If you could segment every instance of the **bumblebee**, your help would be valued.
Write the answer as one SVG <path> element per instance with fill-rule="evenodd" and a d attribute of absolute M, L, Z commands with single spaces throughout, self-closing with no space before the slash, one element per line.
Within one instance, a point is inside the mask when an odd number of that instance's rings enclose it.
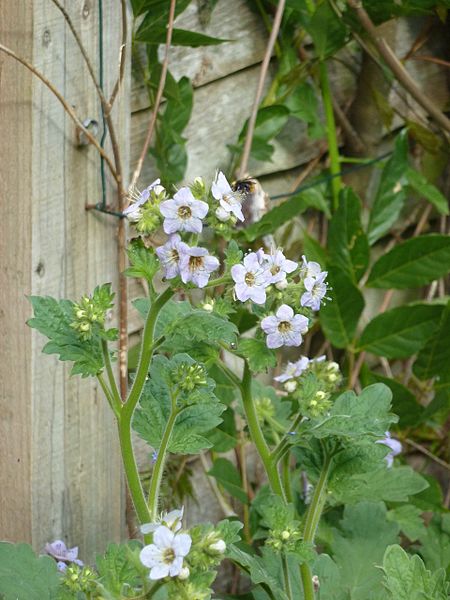
<path fill-rule="evenodd" d="M 245 219 L 246 224 L 250 224 L 260 220 L 263 215 L 267 212 L 268 206 L 268 196 L 264 191 L 260 183 L 256 178 L 249 177 L 234 181 L 231 186 L 234 192 L 235 192 L 239 195 L 242 202 Z"/>

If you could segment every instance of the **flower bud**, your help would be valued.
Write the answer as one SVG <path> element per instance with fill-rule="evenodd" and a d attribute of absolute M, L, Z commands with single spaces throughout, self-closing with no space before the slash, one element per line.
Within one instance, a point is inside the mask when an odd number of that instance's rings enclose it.
<path fill-rule="evenodd" d="M 282 291 L 287 288 L 288 284 L 287 280 L 285 279 L 275 283 L 275 287 L 279 290 Z"/>
<path fill-rule="evenodd" d="M 326 395 L 323 391 L 320 390 L 316 392 L 315 396 L 318 401 L 319 399 L 319 401 L 324 399 Z"/>
<path fill-rule="evenodd" d="M 216 552 L 223 553 L 225 552 L 226 548 L 226 544 L 223 539 L 219 539 L 217 542 L 210 544 L 209 549 Z"/>
<path fill-rule="evenodd" d="M 297 388 L 297 382 L 294 380 L 289 380 L 291 381 L 287 381 L 284 385 L 285 390 L 289 393 L 293 393 Z"/>
<path fill-rule="evenodd" d="M 281 538 L 286 541 L 287 540 L 290 538 L 290 532 L 287 530 L 283 530 L 281 534 Z"/>
<path fill-rule="evenodd" d="M 220 221 L 225 222 L 230 220 L 231 216 L 231 214 L 224 209 L 220 206 L 215 211 L 216 216 Z"/>
<path fill-rule="evenodd" d="M 187 566 L 183 566 L 178 576 L 178 579 L 182 580 L 186 580 L 189 576 L 190 575 L 190 571 L 188 567 Z"/>

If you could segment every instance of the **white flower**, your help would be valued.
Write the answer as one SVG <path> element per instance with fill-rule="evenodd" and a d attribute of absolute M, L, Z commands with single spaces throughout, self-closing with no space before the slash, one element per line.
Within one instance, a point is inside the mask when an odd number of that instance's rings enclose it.
<path fill-rule="evenodd" d="M 280 375 L 274 378 L 274 380 L 282 383 L 300 376 L 308 367 L 311 361 L 305 356 L 301 356 L 299 360 L 295 362 L 288 362 L 286 366 L 285 371 Z"/>
<path fill-rule="evenodd" d="M 303 264 L 300 271 L 300 276 L 304 279 L 308 277 L 318 277 L 321 273 L 322 269 L 319 263 L 312 261 L 307 261 L 307 260 L 304 254 L 302 257 Z"/>
<path fill-rule="evenodd" d="M 269 284 L 271 274 L 264 265 L 262 258 L 265 255 L 259 251 L 257 253 L 251 252 L 244 257 L 243 264 L 233 265 L 231 269 L 231 275 L 235 283 L 235 293 L 237 298 L 243 302 L 250 299 L 257 304 L 264 304 L 266 300 L 266 293 L 265 289 Z"/>
<path fill-rule="evenodd" d="M 277 249 L 270 254 L 266 254 L 265 258 L 267 262 L 267 267 L 271 275 L 270 284 L 279 284 L 286 281 L 286 275 L 293 272 L 298 267 L 298 263 L 290 260 L 285 257 L 281 249 Z"/>
<path fill-rule="evenodd" d="M 327 273 L 326 271 L 320 273 L 317 277 L 305 277 L 304 284 L 306 290 L 301 297 L 301 306 L 305 307 L 309 307 L 314 311 L 318 311 L 322 300 L 324 298 L 327 291 L 327 284 L 325 280 Z"/>
<path fill-rule="evenodd" d="M 211 256 L 205 248 L 197 247 L 188 247 L 187 247 L 180 259 L 180 272 L 181 278 L 184 283 L 188 283 L 190 281 L 200 288 L 206 287 L 211 273 L 219 268 L 219 260 L 215 257 Z"/>
<path fill-rule="evenodd" d="M 143 534 L 148 534 L 155 531 L 159 527 L 163 525 L 175 532 L 179 531 L 182 526 L 182 522 L 184 511 L 184 506 L 180 509 L 176 509 L 169 512 L 163 512 L 158 518 L 156 522 L 152 523 L 146 523 L 141 525 L 140 530 Z"/>
<path fill-rule="evenodd" d="M 192 541 L 191 537 L 185 533 L 175 533 L 165 526 L 159 526 L 155 531 L 153 537 L 153 544 L 148 545 L 143 548 L 140 553 L 140 559 L 143 565 L 150 568 L 149 578 L 153 580 L 161 579 L 168 576 L 175 577 L 181 574 L 183 567 L 183 559 L 189 552 L 191 547 Z"/>
<path fill-rule="evenodd" d="M 156 253 L 164 269 L 164 277 L 167 279 L 171 279 L 180 274 L 180 258 L 189 250 L 189 246 L 183 242 L 178 234 L 171 235 L 166 243 L 156 249 Z"/>
<path fill-rule="evenodd" d="M 402 449 L 402 444 L 398 440 L 391 438 L 390 432 L 386 432 L 385 435 L 386 437 L 384 439 L 378 440 L 374 443 L 382 444 L 388 446 L 392 451 L 386 455 L 385 458 L 388 468 L 392 468 L 394 457 L 401 453 Z"/>
<path fill-rule="evenodd" d="M 269 348 L 278 348 L 282 346 L 299 346 L 302 342 L 302 334 L 306 333 L 308 329 L 308 320 L 305 316 L 297 314 L 295 316 L 293 309 L 287 305 L 283 304 L 277 311 L 275 316 L 269 316 L 264 318 L 261 322 L 261 327 L 267 335 L 266 343 Z"/>
<path fill-rule="evenodd" d="M 141 213 L 139 207 L 146 203 L 150 197 L 151 190 L 155 190 L 155 193 L 160 193 L 165 190 L 160 184 L 160 179 L 157 179 L 140 193 L 136 188 L 131 188 L 128 193 L 128 195 L 133 201 L 123 212 L 130 220 L 134 221 L 138 220 Z"/>
<path fill-rule="evenodd" d="M 202 219 L 207 215 L 209 207 L 207 203 L 200 200 L 196 200 L 188 187 L 183 187 L 175 194 L 173 199 L 169 199 L 161 203 L 160 208 L 161 214 L 165 217 L 163 225 L 164 231 L 169 234 L 179 231 L 198 233 L 202 231 Z"/>
<path fill-rule="evenodd" d="M 233 191 L 230 185 L 222 172 L 219 171 L 212 185 L 211 191 L 214 198 L 219 201 L 220 206 L 216 211 L 216 216 L 222 221 L 227 221 L 233 213 L 237 219 L 244 222 L 244 216 L 242 212 L 241 200 L 241 193 Z"/>

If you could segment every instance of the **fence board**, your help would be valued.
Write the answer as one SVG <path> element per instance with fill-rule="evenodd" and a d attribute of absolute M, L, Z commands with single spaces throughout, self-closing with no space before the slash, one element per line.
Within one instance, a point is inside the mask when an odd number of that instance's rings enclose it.
<path fill-rule="evenodd" d="M 8 429 L 0 457 L 2 464 L 11 460 L 11 448 L 20 447 L 22 456 L 31 457 L 28 468 L 15 474 L 12 468 L 2 476 L 15 481 L 15 486 L 1 485 L 3 505 L 0 529 L 0 538 L 31 541 L 38 551 L 48 539 L 60 538 L 80 547 L 80 555 L 89 560 L 111 540 L 119 540 L 124 532 L 124 503 L 119 451 L 114 421 L 107 405 L 92 380 L 68 379 L 69 367 L 56 364 L 56 358 L 41 354 L 44 338 L 34 331 L 30 333 L 23 323 L 31 311 L 24 294 L 38 294 L 77 298 L 102 281 L 111 281 L 117 290 L 116 221 L 110 217 L 85 211 L 85 203 L 100 201 L 99 158 L 92 147 L 76 148 L 74 127 L 57 101 L 39 81 L 27 76 L 27 90 L 11 94 L 11 106 L 6 109 L 15 112 L 15 121 L 29 120 L 29 134 L 8 138 L 8 152 L 15 152 L 29 168 L 29 176 L 22 181 L 21 202 L 8 191 L 21 176 L 21 160 L 11 161 L 0 183 L 6 203 L 5 212 L 15 209 L 15 217 L 30 222 L 28 235 L 23 234 L 20 246 L 27 268 L 22 281 L 17 281 L 15 293 L 19 309 L 15 325 L 24 339 L 23 350 L 12 357 L 26 373 L 23 382 L 19 376 L 12 378 L 4 364 L 0 365 L 1 378 L 7 382 L 9 400 L 15 398 L 22 411 L 20 422 L 29 423 L 22 433 L 19 427 Z M 100 105 L 79 51 L 62 17 L 53 4 L 44 0 L 34 0 L 30 14 L 13 41 L 18 53 L 24 53 L 23 40 L 30 44 L 29 57 L 67 98 L 82 119 L 89 117 L 101 122 Z M 121 34 L 120 3 L 103 0 L 104 22 L 104 66 L 105 88 L 111 90 L 117 74 Z M 99 16 L 97 3 L 77 1 L 64 3 L 93 61 L 95 71 L 99 72 Z M 129 86 L 126 82 L 116 109 L 123 148 L 128 146 Z M 18 6 L 5 0 L 2 7 L 2 31 L 6 26 L 3 15 L 7 14 L 14 29 L 21 23 Z M 10 89 L 15 77 L 24 78 L 21 65 L 7 63 L 8 78 L 1 81 L 2 91 Z M 7 271 L 0 272 L 0 288 L 4 289 L 15 279 L 13 257 L 8 257 Z M 23 527 L 12 517 L 16 512 L 17 488 L 24 489 Z M 107 180 L 107 197 L 111 201 L 114 190 Z M 20 356 L 24 351 L 30 356 L 25 365 Z M 2 138 L 5 121 L 1 118 Z"/>

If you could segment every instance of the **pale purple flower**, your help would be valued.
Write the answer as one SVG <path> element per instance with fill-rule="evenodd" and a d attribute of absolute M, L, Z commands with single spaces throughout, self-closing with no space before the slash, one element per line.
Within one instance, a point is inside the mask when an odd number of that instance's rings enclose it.
<path fill-rule="evenodd" d="M 265 317 L 261 322 L 261 327 L 267 335 L 266 341 L 268 348 L 278 348 L 282 346 L 299 346 L 302 342 L 302 334 L 306 333 L 308 329 L 308 319 L 304 316 L 299 314 L 295 314 L 292 308 L 284 304 L 280 306 L 275 315 Z"/>
<path fill-rule="evenodd" d="M 156 179 L 156 180 L 141 192 L 133 188 L 129 191 L 129 195 L 133 201 L 123 212 L 124 215 L 128 216 L 131 220 L 135 220 L 136 216 L 140 214 L 139 207 L 146 203 L 150 196 L 151 191 L 160 185 L 160 179 Z"/>
<path fill-rule="evenodd" d="M 265 254 L 265 258 L 267 262 L 267 267 L 271 275 L 270 284 L 276 284 L 286 280 L 286 275 L 293 272 L 298 267 L 298 263 L 290 260 L 285 257 L 281 249 L 278 248 L 269 254 Z"/>
<path fill-rule="evenodd" d="M 152 581 L 162 579 L 168 576 L 173 577 L 179 576 L 183 568 L 183 559 L 190 551 L 192 540 L 188 534 L 184 533 L 175 533 L 165 526 L 159 526 L 155 531 L 153 537 L 153 543 L 144 547 L 140 553 L 140 559 L 143 565 L 150 569 L 149 577 Z"/>
<path fill-rule="evenodd" d="M 264 254 L 259 251 L 249 253 L 244 257 L 243 264 L 233 265 L 231 269 L 231 275 L 235 283 L 235 293 L 237 298 L 243 302 L 250 299 L 257 304 L 264 304 L 266 300 L 266 293 L 265 289 L 270 283 L 270 279 L 271 275 L 264 263 Z"/>
<path fill-rule="evenodd" d="M 58 561 L 57 564 L 57 568 L 60 572 L 65 573 L 67 569 L 68 565 L 64 562 L 62 561 Z"/>
<path fill-rule="evenodd" d="M 244 222 L 244 217 L 241 204 L 241 194 L 233 190 L 227 180 L 223 173 L 219 171 L 212 185 L 211 191 L 214 198 L 219 201 L 220 206 L 216 211 L 216 216 L 222 221 L 227 221 L 233 213 L 237 219 Z"/>
<path fill-rule="evenodd" d="M 171 279 L 180 274 L 180 258 L 189 250 L 189 246 L 183 242 L 178 234 L 171 235 L 166 243 L 156 249 L 156 253 L 164 269 L 164 277 L 167 279 Z"/>
<path fill-rule="evenodd" d="M 402 447 L 401 443 L 397 440 L 392 438 L 390 432 L 385 432 L 385 438 L 375 441 L 378 443 L 385 445 L 391 449 L 391 452 L 386 455 L 385 458 L 388 468 L 392 468 L 394 457 L 401 453 Z"/>
<path fill-rule="evenodd" d="M 44 548 L 45 552 L 54 558 L 58 561 L 63 562 L 73 562 L 82 567 L 84 563 L 78 558 L 78 547 L 74 547 L 69 549 L 67 548 L 65 543 L 61 540 L 56 540 L 51 543 L 47 543 Z"/>
<path fill-rule="evenodd" d="M 219 268 L 219 260 L 215 257 L 211 256 L 205 248 L 197 247 L 187 247 L 180 259 L 180 272 L 181 278 L 184 283 L 193 282 L 197 287 L 202 288 L 207 285 L 211 273 Z"/>
<path fill-rule="evenodd" d="M 175 532 L 179 531 L 182 527 L 182 522 L 184 511 L 184 506 L 180 509 L 176 509 L 169 512 L 163 512 L 157 519 L 154 523 L 146 523 L 141 525 L 140 529 L 141 533 L 146 534 L 156 531 L 162 524 L 171 530 L 171 531 Z"/>
<path fill-rule="evenodd" d="M 302 356 L 299 360 L 295 362 L 288 362 L 285 369 L 283 373 L 273 379 L 276 381 L 283 383 L 290 380 L 300 376 L 308 367 L 311 361 L 306 356 Z"/>
<path fill-rule="evenodd" d="M 302 258 L 303 263 L 301 267 L 300 274 L 303 279 L 308 277 L 312 277 L 316 278 L 322 273 L 322 269 L 319 263 L 312 261 L 307 261 L 307 260 L 304 254 Z"/>
<path fill-rule="evenodd" d="M 301 306 L 305 307 L 309 307 L 314 311 L 318 311 L 322 300 L 325 296 L 327 291 L 327 284 L 325 281 L 327 275 L 326 271 L 320 273 L 317 277 L 306 277 L 304 281 L 305 291 L 301 297 Z"/>
<path fill-rule="evenodd" d="M 207 203 L 203 201 L 195 199 L 191 191 L 188 187 L 183 187 L 174 195 L 173 199 L 169 199 L 160 203 L 160 208 L 161 214 L 165 217 L 163 225 L 164 231 L 169 234 L 179 231 L 183 231 L 195 233 L 200 233 L 202 230 L 202 219 L 207 215 L 209 207 Z"/>

